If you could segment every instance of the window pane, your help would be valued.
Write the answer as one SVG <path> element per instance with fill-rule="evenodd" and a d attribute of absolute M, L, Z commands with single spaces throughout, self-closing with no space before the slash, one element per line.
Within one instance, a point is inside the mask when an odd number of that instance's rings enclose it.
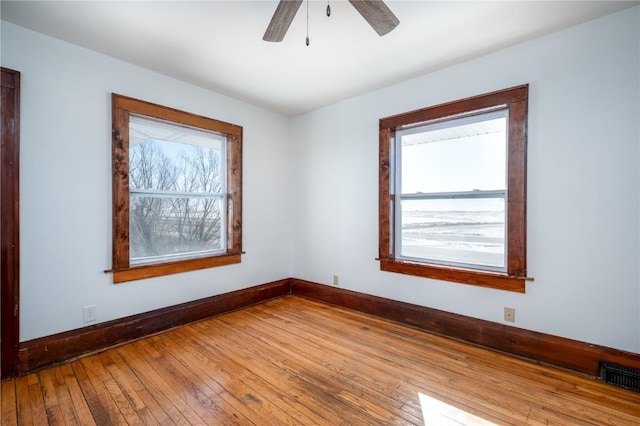
<path fill-rule="evenodd" d="M 401 204 L 401 238 L 400 257 L 416 259 L 448 264 L 469 264 L 495 268 L 505 268 L 505 198 L 404 200 Z"/>
<path fill-rule="evenodd" d="M 225 137 L 218 134 L 137 116 L 131 116 L 129 125 L 130 133 L 130 147 L 129 151 L 130 165 L 129 179 L 130 187 L 130 258 L 132 262 L 142 263 L 169 256 L 193 257 L 202 252 L 221 251 L 225 249 L 223 206 L 224 198 L 219 195 L 225 192 L 224 183 L 224 159 Z M 177 196 L 175 192 L 186 194 L 217 194 L 213 197 L 191 197 L 187 195 Z M 139 193 L 140 190 L 154 191 L 154 194 Z"/>
<path fill-rule="evenodd" d="M 163 197 L 140 195 L 132 195 L 130 206 L 130 256 L 132 261 L 139 261 L 143 258 L 185 254 L 194 254 L 205 251 L 219 251 L 224 249 L 224 222 L 221 208 L 222 202 L 222 197 L 205 198 L 201 197 Z"/>
<path fill-rule="evenodd" d="M 418 129 L 414 129 L 400 134 L 401 140 L 401 193 L 406 194 L 412 193 L 457 192 L 480 190 L 502 190 L 506 188 L 506 117 L 504 112 L 501 117 L 496 118 L 495 112 L 479 122 L 477 117 L 462 119 L 447 123 L 446 127 L 442 124 L 429 125 Z"/>
<path fill-rule="evenodd" d="M 129 180 L 131 190 L 141 189 L 167 191 L 216 193 L 224 192 L 224 137 L 212 132 L 208 132 L 131 115 L 130 122 L 130 146 L 129 150 L 130 168 Z"/>

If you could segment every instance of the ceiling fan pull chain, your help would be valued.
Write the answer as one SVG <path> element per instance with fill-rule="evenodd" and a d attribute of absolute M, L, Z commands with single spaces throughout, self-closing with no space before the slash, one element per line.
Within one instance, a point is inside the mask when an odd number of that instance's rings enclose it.
<path fill-rule="evenodd" d="M 331 13 L 330 2 L 330 0 L 327 1 L 327 6 L 326 11 L 327 17 L 330 17 Z"/>
<path fill-rule="evenodd" d="M 306 4 L 307 10 L 306 9 L 307 15 L 306 13 L 307 26 L 306 45 L 307 46 L 309 46 L 310 42 L 309 35 L 309 0 L 307 0 Z"/>

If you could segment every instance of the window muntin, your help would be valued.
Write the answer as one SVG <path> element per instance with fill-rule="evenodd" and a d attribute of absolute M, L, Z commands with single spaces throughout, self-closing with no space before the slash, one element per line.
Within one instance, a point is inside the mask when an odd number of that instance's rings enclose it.
<path fill-rule="evenodd" d="M 525 292 L 525 281 L 532 280 L 526 273 L 526 172 L 528 85 L 515 87 L 382 118 L 379 124 L 379 250 L 380 269 L 385 271 L 519 292 Z M 488 167 L 490 172 L 501 172 L 485 182 L 474 177 L 473 170 L 479 170 L 474 163 L 468 162 L 473 167 L 462 167 L 455 179 L 428 179 L 420 185 L 413 184 L 410 177 L 403 177 L 397 166 L 403 155 L 399 139 L 421 132 L 423 126 L 434 125 L 432 136 L 448 132 L 449 123 L 462 118 L 474 121 L 477 115 L 506 111 L 506 148 L 502 154 L 492 154 L 490 158 L 501 159 L 502 167 Z M 407 212 L 448 210 L 452 211 L 451 203 L 476 203 L 476 208 L 496 217 L 482 225 L 491 225 L 494 239 L 483 241 L 487 248 L 483 256 L 485 260 L 474 260 L 470 263 L 462 257 L 457 259 L 450 256 L 444 262 L 432 252 L 426 255 L 417 252 L 408 239 L 416 237 L 409 226 L 405 227 L 405 246 L 397 242 L 403 238 L 402 219 L 403 211 L 407 225 L 411 219 Z M 417 172 L 430 174 L 440 165 L 413 161 L 427 170 Z M 495 245 L 495 237 L 504 241 L 504 261 L 500 253 L 500 244 Z M 409 163 L 417 158 L 416 154 L 405 153 L 404 157 Z M 504 205 L 504 227 L 497 217 L 502 215 L 499 205 Z M 432 242 L 441 237 L 431 235 Z M 490 203 L 494 208 L 487 208 L 483 204 Z M 504 238 L 500 232 L 500 228 L 504 229 Z"/>
<path fill-rule="evenodd" d="M 506 268 L 506 185 L 507 125 L 508 111 L 504 109 L 487 113 L 472 112 L 469 116 L 397 130 L 394 149 L 395 183 L 397 187 L 392 191 L 395 195 L 396 239 L 394 246 L 397 259 L 504 272 Z"/>
<path fill-rule="evenodd" d="M 225 157 L 226 137 L 219 134 L 164 122 L 133 114 L 129 120 L 130 145 L 129 150 L 130 236 L 130 264 L 133 265 L 204 256 L 223 253 L 226 249 L 226 174 Z"/>
<path fill-rule="evenodd" d="M 112 93 L 112 131 L 113 251 L 113 266 L 110 270 L 116 283 L 232 264 L 241 262 L 242 246 L 242 127 L 236 125 Z M 146 181 L 135 176 L 137 168 L 154 164 L 150 161 L 140 161 L 143 150 L 147 150 L 146 156 L 157 157 L 159 165 L 166 162 L 163 173 L 147 171 L 148 175 Z M 142 228 L 151 224 L 161 236 L 159 244 L 141 236 Z M 156 214 L 152 222 L 140 220 L 135 214 Z M 182 242 L 177 242 L 180 225 L 183 231 Z M 190 159 L 193 167 L 185 167 L 185 162 Z M 200 214 L 200 221 L 194 219 L 193 212 Z M 198 164 L 198 174 L 193 164 Z"/>

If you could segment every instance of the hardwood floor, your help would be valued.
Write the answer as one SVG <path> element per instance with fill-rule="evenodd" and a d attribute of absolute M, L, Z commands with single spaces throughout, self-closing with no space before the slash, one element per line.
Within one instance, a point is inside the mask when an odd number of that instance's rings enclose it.
<path fill-rule="evenodd" d="M 174 425 L 394 425 L 398 424 L 435 425 L 543 425 L 640 425 L 640 394 L 610 386 L 586 377 L 529 362 L 339 308 L 294 296 L 288 296 L 161 334 L 2 383 L 1 425 Z"/>

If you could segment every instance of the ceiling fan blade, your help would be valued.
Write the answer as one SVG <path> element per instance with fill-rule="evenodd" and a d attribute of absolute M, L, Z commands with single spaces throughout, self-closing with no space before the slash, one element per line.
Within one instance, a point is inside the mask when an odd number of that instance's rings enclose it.
<path fill-rule="evenodd" d="M 382 0 L 348 0 L 378 34 L 379 36 L 383 36 L 394 29 L 399 24 L 399 20 Z"/>
<path fill-rule="evenodd" d="M 269 24 L 263 37 L 263 41 L 278 42 L 282 41 L 288 29 L 302 2 L 302 0 L 280 0 L 280 1 Z"/>

